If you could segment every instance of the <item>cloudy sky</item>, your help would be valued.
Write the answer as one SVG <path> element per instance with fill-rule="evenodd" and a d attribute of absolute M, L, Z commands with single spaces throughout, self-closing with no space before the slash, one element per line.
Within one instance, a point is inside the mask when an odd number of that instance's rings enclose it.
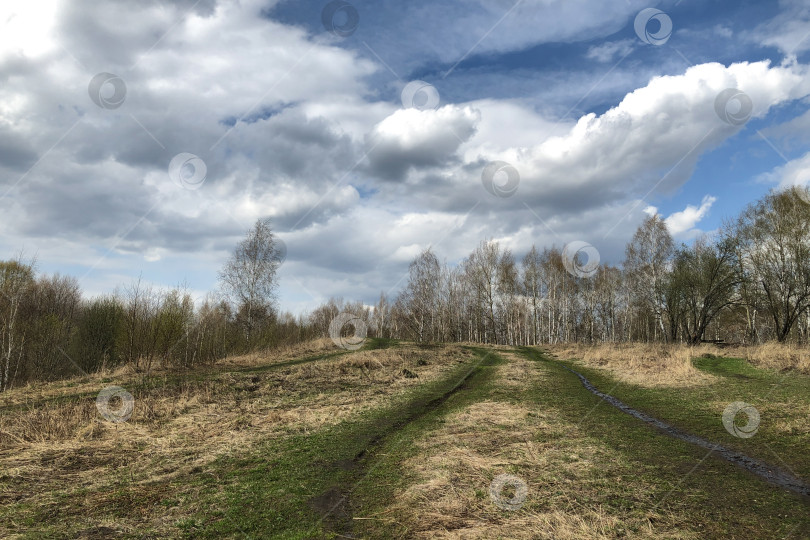
<path fill-rule="evenodd" d="M 289 252 L 281 271 L 281 307 L 299 313 L 334 295 L 373 303 L 381 292 L 395 293 L 411 259 L 428 246 L 453 265 L 483 239 L 495 238 L 520 257 L 533 245 L 592 244 L 604 262 L 620 263 L 626 241 L 647 213 L 660 212 L 679 242 L 713 229 L 773 187 L 810 183 L 810 5 L 804 0 L 684 0 L 657 2 L 633 0 L 478 0 L 434 2 L 269 0 L 4 0 L 0 5 L 0 258 L 35 254 L 41 272 L 76 275 L 88 296 L 108 292 L 139 277 L 162 287 L 185 283 L 198 296 L 216 287 L 216 274 L 234 245 L 258 217 L 271 217 Z"/>

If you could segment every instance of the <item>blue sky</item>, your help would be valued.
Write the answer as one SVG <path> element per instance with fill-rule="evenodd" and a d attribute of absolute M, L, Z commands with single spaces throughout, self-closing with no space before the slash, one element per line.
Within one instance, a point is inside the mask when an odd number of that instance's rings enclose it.
<path fill-rule="evenodd" d="M 453 2 L 190 1 L 129 3 L 49 0 L 38 3 L 11 0 L 0 9 L 0 168 L 0 258 L 35 254 L 41 271 L 77 275 L 88 296 L 109 292 L 140 277 L 158 287 L 186 284 L 197 298 L 216 288 L 216 274 L 234 245 L 256 218 L 271 217 L 289 252 L 281 273 L 281 307 L 300 313 L 335 295 L 373 303 L 380 292 L 395 293 L 410 260 L 428 246 L 453 265 L 483 239 L 495 238 L 520 257 L 531 247 L 583 241 L 594 245 L 603 261 L 620 264 L 625 243 L 648 212 L 661 213 L 678 242 L 712 231 L 769 190 L 810 182 L 810 82 L 810 8 L 800 1 L 682 1 L 504 0 Z M 484 190 L 481 171 L 496 161 L 513 167 L 521 179 L 515 193 L 501 198 Z M 174 156 L 189 152 L 206 165 L 205 180 L 191 187 L 168 168 Z M 748 99 L 753 107 L 741 123 L 727 123 L 715 110 L 717 95 L 734 88 L 743 100 L 726 103 L 732 112 Z M 403 102 L 403 89 L 428 84 L 440 99 L 435 108 Z M 91 81 L 101 72 L 125 82 L 126 94 L 112 106 L 112 86 L 93 89 Z M 341 33 L 342 14 L 357 13 L 357 28 Z M 671 23 L 671 34 L 651 45 L 663 19 Z M 324 11 L 332 6 L 338 31 L 324 26 Z"/>

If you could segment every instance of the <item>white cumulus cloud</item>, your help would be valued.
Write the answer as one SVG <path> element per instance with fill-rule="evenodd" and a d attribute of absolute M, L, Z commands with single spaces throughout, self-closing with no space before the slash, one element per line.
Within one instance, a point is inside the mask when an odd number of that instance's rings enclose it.
<path fill-rule="evenodd" d="M 696 226 L 701 220 L 707 216 L 713 204 L 718 199 L 713 196 L 707 195 L 703 197 L 700 206 L 688 205 L 684 210 L 673 213 L 666 218 L 665 222 L 671 234 L 676 237 L 687 236 L 693 236 L 699 232 L 695 230 Z"/>

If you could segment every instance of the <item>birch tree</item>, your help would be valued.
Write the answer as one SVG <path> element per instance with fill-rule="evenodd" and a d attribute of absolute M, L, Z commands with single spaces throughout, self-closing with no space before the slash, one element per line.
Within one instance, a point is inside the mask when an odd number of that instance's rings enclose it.
<path fill-rule="evenodd" d="M 655 318 L 654 339 L 660 329 L 662 336 L 666 336 L 663 319 L 664 313 L 664 286 L 669 265 L 674 248 L 672 239 L 663 220 L 657 215 L 647 217 L 637 230 L 626 249 L 625 256 L 624 269 L 634 286 L 634 293 L 641 306 L 649 309 Z"/>
<path fill-rule="evenodd" d="M 26 296 L 34 285 L 34 263 L 25 264 L 20 256 L 17 260 L 0 262 L 0 391 L 8 390 L 13 384 L 15 375 L 20 366 L 23 358 L 26 335 L 26 329 L 20 320 L 21 316 L 21 308 Z"/>
<path fill-rule="evenodd" d="M 246 342 L 249 348 L 253 345 L 256 332 L 260 325 L 272 315 L 278 283 L 277 273 L 283 257 L 281 246 L 272 230 L 270 219 L 259 219 L 243 240 L 239 242 L 231 256 L 219 274 L 220 281 L 225 294 L 237 306 L 237 317 L 243 329 Z"/>

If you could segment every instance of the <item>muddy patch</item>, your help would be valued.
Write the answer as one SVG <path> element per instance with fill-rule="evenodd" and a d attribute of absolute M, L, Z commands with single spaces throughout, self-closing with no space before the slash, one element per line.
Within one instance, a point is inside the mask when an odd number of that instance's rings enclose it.
<path fill-rule="evenodd" d="M 333 486 L 321 494 L 309 499 L 308 504 L 317 514 L 321 516 L 326 529 L 341 534 L 347 534 L 351 532 L 353 521 L 348 501 L 348 495 L 339 486 Z"/>

